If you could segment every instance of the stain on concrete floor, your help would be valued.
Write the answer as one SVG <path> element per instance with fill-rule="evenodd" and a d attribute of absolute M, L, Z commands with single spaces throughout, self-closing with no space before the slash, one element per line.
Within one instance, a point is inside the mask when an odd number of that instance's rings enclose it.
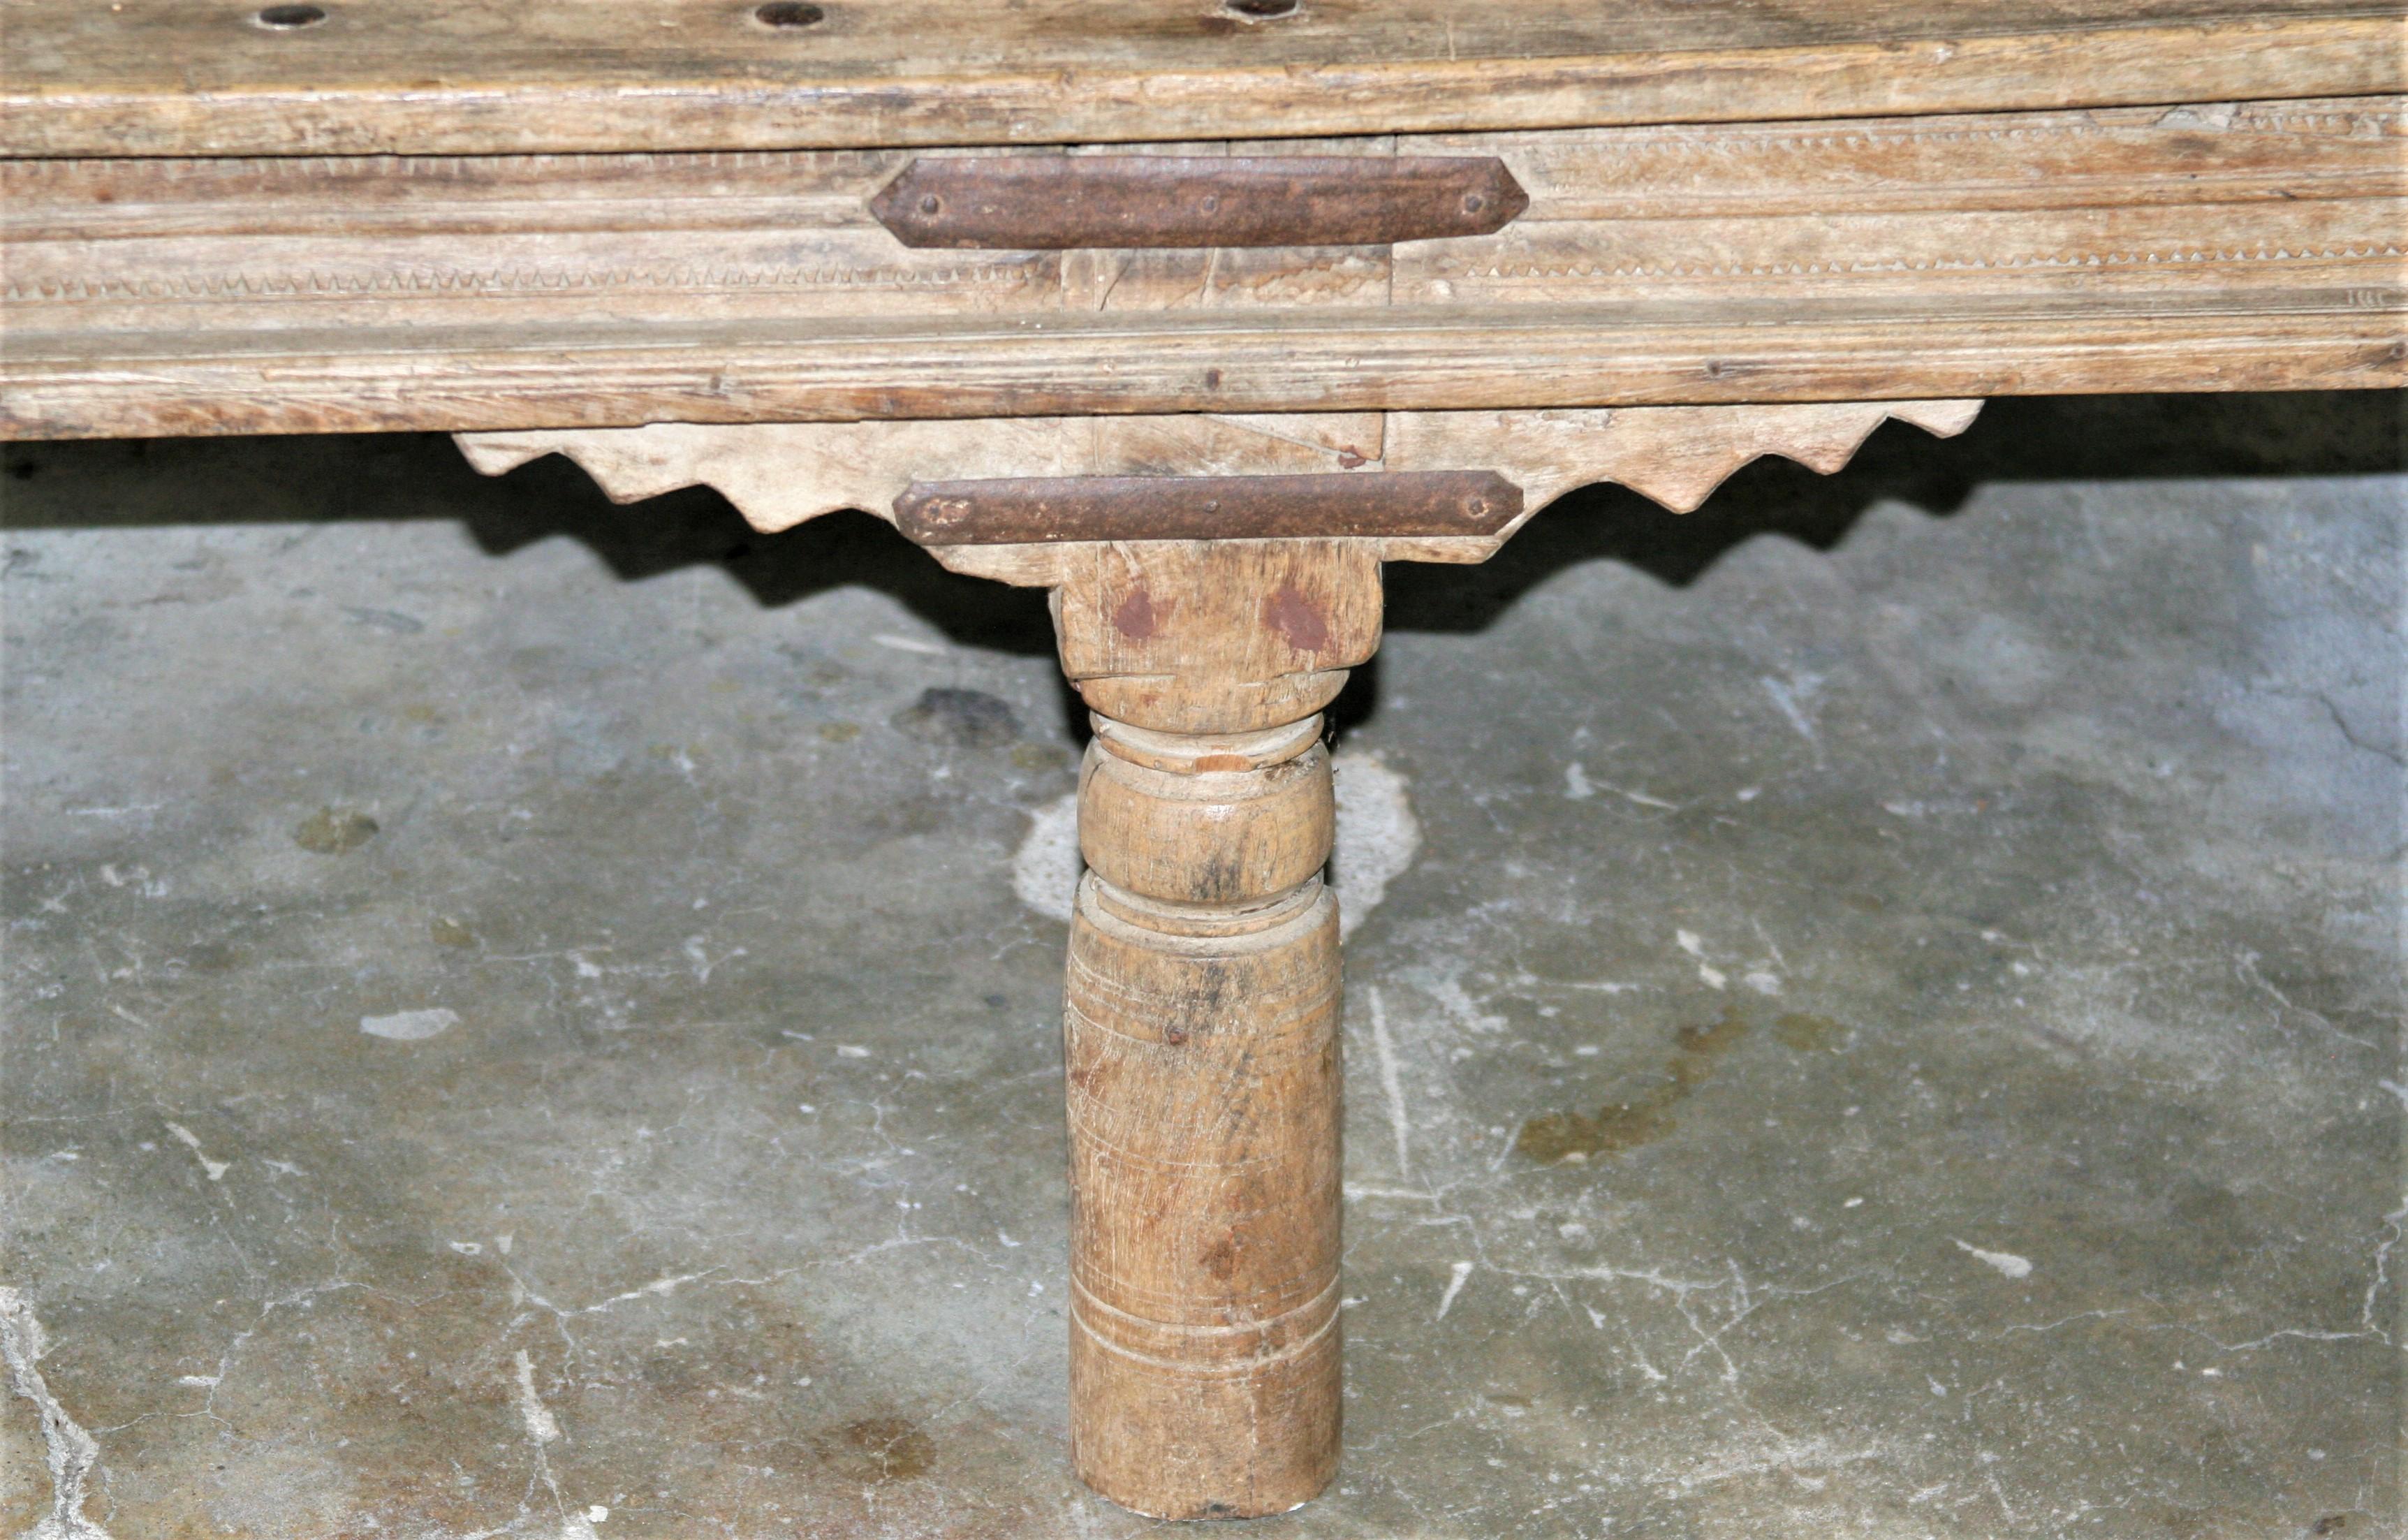
<path fill-rule="evenodd" d="M 1612 491 L 1568 500 L 1486 569 L 1393 569 L 1387 649 L 1349 699 L 1347 741 L 1409 784 L 1422 844 L 1349 944 L 1348 1459 L 1336 1491 L 1249 1534 L 1312 1536 L 2266 1536 L 2400 1533 L 2401 592 L 2399 396 L 2000 403 L 1956 442 L 1889 428 L 1839 478 L 1761 465 L 1685 522 Z M 1076 741 L 1037 596 L 951 577 L 859 516 L 762 539 L 700 492 L 615 510 L 558 461 L 483 482 L 437 439 L 12 446 L 6 489 L 6 1346 L 0 1534 L 83 1513 L 89 1537 L 1125 1536 L 1157 1527 L 1084 1495 L 1065 1466 L 1059 925 L 1014 898 L 1013 854 L 1070 784 Z"/>

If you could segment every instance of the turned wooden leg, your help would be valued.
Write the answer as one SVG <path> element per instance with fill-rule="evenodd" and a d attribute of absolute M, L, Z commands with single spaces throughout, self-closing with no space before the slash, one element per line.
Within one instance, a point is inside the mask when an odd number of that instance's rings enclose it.
<path fill-rule="evenodd" d="M 1340 1433 L 1340 978 L 1336 897 L 1322 884 L 1335 823 L 1320 711 L 1378 640 L 1378 568 L 1346 542 L 1145 543 L 1100 550 L 1087 575 L 1055 592 L 1064 664 L 1097 714 L 1081 784 L 1082 879 L 1068 952 L 1066 1029 L 1072 1189 L 1071 1392 L 1073 1463 L 1095 1490 L 1142 1514 L 1188 1519 L 1282 1513 L 1315 1496 L 1335 1475 Z"/>

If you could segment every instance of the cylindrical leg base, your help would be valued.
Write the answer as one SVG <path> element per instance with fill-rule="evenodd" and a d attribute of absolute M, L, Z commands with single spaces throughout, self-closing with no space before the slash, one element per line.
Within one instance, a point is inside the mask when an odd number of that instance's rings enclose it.
<path fill-rule="evenodd" d="M 1071 939 L 1066 1023 L 1073 1190 L 1071 1374 L 1072 1453 L 1078 1475 L 1099 1493 L 1142 1514 L 1177 1518 L 1243 1518 L 1283 1512 L 1310 1500 L 1332 1479 L 1339 1451 L 1340 984 L 1336 900 L 1315 880 L 1255 907 L 1208 908 L 1128 895 L 1090 875 L 1082 885 Z"/>

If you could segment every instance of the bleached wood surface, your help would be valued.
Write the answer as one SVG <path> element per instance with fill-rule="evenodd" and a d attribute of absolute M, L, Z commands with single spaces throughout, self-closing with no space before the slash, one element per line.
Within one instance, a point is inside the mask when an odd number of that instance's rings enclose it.
<path fill-rule="evenodd" d="M 1303 0 L 1283 15 L 1250 14 L 1210 0 L 1025 0 L 1010 6 L 936 0 L 824 0 L 810 26 L 767 27 L 745 0 L 590 0 L 515 7 L 480 0 L 325 0 L 322 22 L 289 29 L 259 25 L 256 0 L 114 0 L 108 5 L 0 0 L 0 154 L 26 156 L 524 152 L 1087 142 L 1576 126 L 1621 122 L 1840 116 L 2364 94 L 2402 88 L 2401 8 L 2397 0 L 1795 0 L 1776 7 L 1740 0 Z"/>
<path fill-rule="evenodd" d="M 2402 235 L 2408 228 L 2401 98 L 2385 97 L 2013 114 L 1171 147 L 1189 153 L 1496 154 L 1531 194 L 1529 210 L 1494 236 L 1368 247 L 1058 252 L 908 251 L 867 214 L 867 199 L 911 159 L 908 152 L 0 163 L 1 435 L 15 437 L 627 425 L 652 422 L 1632 406 L 2131 390 L 2342 387 L 2403 382 Z"/>

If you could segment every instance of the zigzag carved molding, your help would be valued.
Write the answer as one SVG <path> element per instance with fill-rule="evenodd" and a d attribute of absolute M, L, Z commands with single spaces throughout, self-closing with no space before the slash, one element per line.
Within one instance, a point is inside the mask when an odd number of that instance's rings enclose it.
<path fill-rule="evenodd" d="M 847 423 L 721 425 L 660 424 L 642 427 L 460 434 L 455 439 L 474 468 L 494 476 L 553 453 L 579 463 L 612 499 L 625 504 L 699 483 L 720 490 L 756 529 L 774 533 L 827 512 L 854 507 L 892 520 L 894 502 L 915 481 L 1150 475 L 1213 476 L 1494 469 L 1524 488 L 1526 518 L 1567 492 L 1597 482 L 1627 485 L 1678 513 L 1695 509 L 1735 470 L 1762 455 L 1781 455 L 1826 474 L 1841 469 L 1879 425 L 1895 417 L 1943 438 L 1963 432 L 1981 409 L 1979 400 L 1476 411 L 908 420 Z M 1485 559 L 1518 525 L 1492 536 L 1380 540 L 1382 558 L 1470 562 Z M 1042 572 L 1015 558 L 1019 546 L 945 551 L 947 564 L 1012 581 L 1044 581 Z"/>

